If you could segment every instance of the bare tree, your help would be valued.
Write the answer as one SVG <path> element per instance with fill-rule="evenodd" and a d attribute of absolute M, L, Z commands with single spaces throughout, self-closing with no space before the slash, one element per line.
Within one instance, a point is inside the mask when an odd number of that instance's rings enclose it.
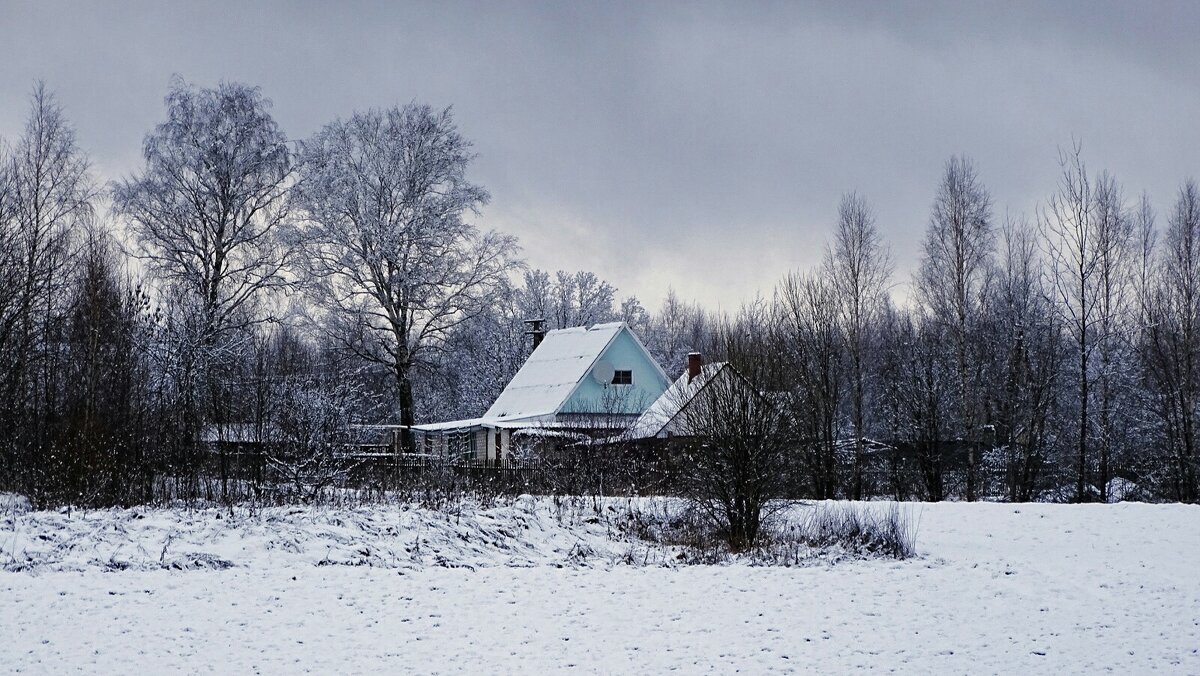
<path fill-rule="evenodd" d="M 685 494 L 723 533 L 732 551 L 739 551 L 755 546 L 764 516 L 769 515 L 771 501 L 782 496 L 787 484 L 789 448 L 784 410 L 766 389 L 777 373 L 767 341 L 768 327 L 745 315 L 740 322 L 726 322 L 719 330 L 718 343 L 731 364 L 706 379 L 701 389 L 685 401 L 680 401 L 678 418 L 684 435 L 691 440 L 682 471 Z"/>
<path fill-rule="evenodd" d="M 288 261 L 287 252 L 280 248 L 279 227 L 287 215 L 285 197 L 291 170 L 291 158 L 286 139 L 269 113 L 270 104 L 256 87 L 235 83 L 222 83 L 216 88 L 197 89 L 176 78 L 165 100 L 168 118 L 146 137 L 143 150 L 145 165 L 141 173 L 116 184 L 112 192 L 118 212 L 127 218 L 138 247 L 135 255 L 146 261 L 151 272 L 164 284 L 176 287 L 197 307 L 199 325 L 193 328 L 198 344 L 210 346 L 231 331 L 254 324 L 264 318 L 250 311 L 266 290 L 281 288 L 288 282 L 282 272 Z"/>
<path fill-rule="evenodd" d="M 66 337 L 70 356 L 65 369 L 64 407 L 57 436 L 61 439 L 56 457 L 56 480 L 62 501 L 103 505 L 136 503 L 146 499 L 154 466 L 150 451 L 152 415 L 148 394 L 149 375 L 144 353 L 149 338 L 148 313 L 149 299 L 142 289 L 121 275 L 121 263 L 110 234 L 95 228 L 88 233 L 71 297 Z"/>
<path fill-rule="evenodd" d="M 701 349 L 708 338 L 710 328 L 707 314 L 698 304 L 684 302 L 672 288 L 650 322 L 647 333 L 642 336 L 652 356 L 670 373 L 676 373 L 684 367 L 688 353 Z"/>
<path fill-rule="evenodd" d="M 944 326 L 927 318 L 919 308 L 914 312 L 889 312 L 882 357 L 889 380 L 884 383 L 883 392 L 891 416 L 895 445 L 912 450 L 926 500 L 943 501 L 947 493 L 945 482 L 947 466 L 945 449 L 946 431 L 952 424 L 950 412 L 954 396 L 954 371 L 951 356 L 945 354 Z"/>
<path fill-rule="evenodd" d="M 1168 482 L 1174 498 L 1183 501 L 1195 501 L 1200 495 L 1197 490 L 1197 417 L 1200 404 L 1200 190 L 1194 181 L 1188 180 L 1181 188 L 1175 204 L 1169 216 L 1157 285 L 1148 299 L 1150 305 L 1146 311 L 1149 321 L 1143 356 L 1155 397 L 1157 412 L 1162 420 L 1168 457 Z"/>
<path fill-rule="evenodd" d="M 855 450 L 850 492 L 854 499 L 861 499 L 863 492 L 863 466 L 865 451 L 867 378 L 872 323 L 883 305 L 892 268 L 891 254 L 883 244 L 875 223 L 875 216 L 865 200 L 854 192 L 842 198 L 832 244 L 825 255 L 825 271 L 832 281 L 837 300 L 850 373 L 850 411 Z"/>
<path fill-rule="evenodd" d="M 540 319 L 549 320 L 554 310 L 553 285 L 549 273 L 542 270 L 525 270 L 523 274 L 523 283 L 515 292 L 515 303 L 519 310 L 519 316 L 514 319 L 522 321 L 526 319 Z"/>
<path fill-rule="evenodd" d="M 164 296 L 174 345 L 168 358 L 180 397 L 178 408 L 183 445 L 181 460 L 187 471 L 194 472 L 199 458 L 190 458 L 205 419 L 223 423 L 229 413 L 227 387 L 218 373 L 235 361 L 239 335 L 267 319 L 257 306 L 270 291 L 286 287 L 287 252 L 280 247 L 279 230 L 286 216 L 286 191 L 291 173 L 291 156 L 285 138 L 269 112 L 270 104 L 256 87 L 226 82 L 215 88 L 195 88 L 175 78 L 166 97 L 167 119 L 146 136 L 143 147 L 145 165 L 140 173 L 113 185 L 113 198 L 117 212 L 126 219 L 137 246 L 133 254 L 145 262 Z M 225 454 L 222 446 L 221 481 L 223 495 L 228 497 Z"/>
<path fill-rule="evenodd" d="M 1105 172 L 1096 179 L 1094 190 L 1094 245 L 1096 249 L 1096 334 L 1094 339 L 1099 359 L 1097 366 L 1098 406 L 1097 444 L 1099 453 L 1097 482 L 1101 501 L 1109 501 L 1108 488 L 1112 473 L 1112 458 L 1122 447 L 1122 440 L 1131 420 L 1117 421 L 1130 413 L 1125 407 L 1129 385 L 1132 339 L 1131 326 L 1134 315 L 1135 268 L 1134 223 L 1125 204 L 1120 187 L 1113 176 Z"/>
<path fill-rule="evenodd" d="M 414 424 L 413 367 L 430 363 L 425 354 L 440 351 L 452 329 L 488 307 L 509 273 L 518 269 L 516 239 L 493 232 L 481 233 L 463 217 L 477 212 L 489 197 L 484 189 L 466 180 L 466 170 L 473 157 L 469 143 L 459 132 L 448 109 L 438 112 L 425 105 L 409 104 L 402 107 L 357 113 L 348 120 L 332 122 L 303 145 L 296 199 L 306 215 L 293 234 L 306 252 L 301 268 L 318 306 L 318 322 L 346 348 L 361 358 L 388 368 L 394 376 L 401 425 Z"/>
<path fill-rule="evenodd" d="M 842 367 L 842 343 L 839 335 L 837 308 L 833 287 L 829 280 L 818 274 L 799 275 L 791 272 L 778 287 L 776 299 L 779 315 L 775 340 L 786 366 L 784 370 L 789 398 L 790 422 L 803 469 L 815 497 L 828 500 L 836 497 L 840 483 L 836 449 Z"/>
<path fill-rule="evenodd" d="M 1081 147 L 1077 142 L 1070 152 L 1060 151 L 1061 172 L 1058 191 L 1051 196 L 1046 207 L 1039 211 L 1038 221 L 1049 266 L 1049 287 L 1059 313 L 1071 340 L 1076 362 L 1077 398 L 1076 452 L 1075 456 L 1076 500 L 1085 500 L 1089 462 L 1089 388 L 1092 377 L 1091 368 L 1098 300 L 1096 294 L 1099 259 L 1096 243 L 1093 188 L 1081 157 Z"/>
<path fill-rule="evenodd" d="M 1138 315 L 1136 324 L 1143 334 L 1151 322 L 1147 312 L 1152 306 L 1151 297 L 1154 292 L 1157 242 L 1156 215 L 1148 196 L 1143 192 L 1132 216 L 1136 251 L 1136 279 L 1137 307 Z"/>
<path fill-rule="evenodd" d="M 58 386 L 63 366 L 62 341 L 52 339 L 66 320 L 71 275 L 69 263 L 74 251 L 74 233 L 92 220 L 95 191 L 88 172 L 88 163 L 62 110 L 44 84 L 38 83 L 32 93 L 28 118 L 22 135 L 9 151 L 0 140 L 0 447 L 0 481 L 21 474 L 16 480 L 31 490 L 45 473 L 44 463 L 50 458 L 51 422 L 59 414 L 62 403 Z"/>
<path fill-rule="evenodd" d="M 991 220 L 991 197 L 979 179 L 974 165 L 968 158 L 955 156 L 946 163 L 942 180 L 936 195 L 924 244 L 922 262 L 915 281 L 916 296 L 929 317 L 941 324 L 953 347 L 957 379 L 957 419 L 955 433 L 967 448 L 966 499 L 972 502 L 977 496 L 978 434 L 984 407 L 979 387 L 981 365 L 978 356 L 978 328 L 986 297 L 986 285 L 994 248 L 994 238 Z"/>
<path fill-rule="evenodd" d="M 616 289 L 609 283 L 599 278 L 592 272 L 580 271 L 572 274 L 565 271 L 557 271 L 552 289 L 553 297 L 553 311 L 548 318 L 555 328 L 566 328 L 576 326 L 584 326 L 611 321 L 615 318 L 614 305 Z"/>
<path fill-rule="evenodd" d="M 637 335 L 641 336 L 645 335 L 650 327 L 652 319 L 649 313 L 636 296 L 629 296 L 620 303 L 618 314 L 619 319 L 627 324 Z"/>
<path fill-rule="evenodd" d="M 1008 498 L 1013 502 L 1033 500 L 1036 487 L 1049 458 L 1061 356 L 1060 328 L 1047 299 L 1035 231 L 1025 223 L 1008 221 L 1002 229 L 996 281 L 991 290 L 992 296 L 988 317 L 990 324 L 985 331 L 997 360 L 997 377 L 993 379 L 995 441 Z"/>

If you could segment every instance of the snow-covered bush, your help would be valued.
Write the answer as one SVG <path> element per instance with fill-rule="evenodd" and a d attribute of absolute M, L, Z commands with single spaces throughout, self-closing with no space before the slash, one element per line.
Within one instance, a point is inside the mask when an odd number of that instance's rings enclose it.
<path fill-rule="evenodd" d="M 771 504 L 771 518 L 763 524 L 759 539 L 753 547 L 740 551 L 731 550 L 724 532 L 705 513 L 685 500 L 651 500 L 631 507 L 613 520 L 623 534 L 640 540 L 676 563 L 706 565 L 727 563 L 740 560 L 762 565 L 792 566 L 849 559 L 906 559 L 916 556 L 917 523 L 910 512 L 895 503 L 825 503 L 795 505 L 781 502 Z"/>
<path fill-rule="evenodd" d="M 870 503 L 848 503 L 840 504 L 822 503 L 815 506 L 806 517 L 792 521 L 781 534 L 785 538 L 816 548 L 839 548 L 854 555 L 877 556 L 904 559 L 914 556 L 917 525 L 908 512 L 903 512 L 895 502 L 882 509 Z"/>

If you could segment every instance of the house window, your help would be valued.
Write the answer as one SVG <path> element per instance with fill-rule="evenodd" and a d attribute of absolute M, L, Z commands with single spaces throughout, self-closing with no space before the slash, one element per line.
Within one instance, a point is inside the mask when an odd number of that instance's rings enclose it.
<path fill-rule="evenodd" d="M 615 370 L 613 375 L 612 384 L 617 385 L 632 385 L 632 370 Z"/>

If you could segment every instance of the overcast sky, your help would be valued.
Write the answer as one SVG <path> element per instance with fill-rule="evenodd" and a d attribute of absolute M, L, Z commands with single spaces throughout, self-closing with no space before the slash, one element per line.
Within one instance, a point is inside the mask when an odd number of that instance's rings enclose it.
<path fill-rule="evenodd" d="M 478 224 L 518 234 L 532 267 L 592 270 L 654 310 L 669 286 L 715 309 L 771 290 L 782 273 L 818 262 L 841 195 L 855 189 L 870 201 L 897 262 L 896 282 L 905 285 L 919 258 L 919 245 L 942 164 L 953 154 L 971 155 L 996 202 L 996 215 L 1032 216 L 1057 181 L 1057 148 L 1080 137 L 1090 170 L 1113 170 L 1131 198 L 1146 190 L 1162 215 L 1182 179 L 1200 172 L 1200 3 L 926 3 L 730 4 L 508 3 L 195 2 L 191 3 L 0 2 L 0 136 L 18 134 L 33 81 L 43 78 L 59 97 L 103 181 L 137 169 L 143 136 L 164 117 L 162 100 L 173 73 L 201 86 L 232 79 L 261 86 L 289 137 L 305 138 L 328 121 L 356 110 L 416 101 L 453 107 L 461 129 L 480 153 L 471 175 L 494 196 Z"/>

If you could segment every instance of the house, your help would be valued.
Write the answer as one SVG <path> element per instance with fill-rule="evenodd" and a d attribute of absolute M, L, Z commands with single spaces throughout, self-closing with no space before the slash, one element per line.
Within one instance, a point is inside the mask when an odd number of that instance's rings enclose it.
<path fill-rule="evenodd" d="M 689 353 L 687 370 L 650 405 L 627 430 L 623 436 L 627 440 L 665 439 L 675 436 L 689 436 L 690 432 L 687 428 L 685 410 L 705 389 L 720 379 L 734 377 L 737 372 L 726 362 L 704 364 L 701 354 Z"/>
<path fill-rule="evenodd" d="M 596 436 L 613 436 L 638 419 L 667 389 L 671 382 L 627 323 L 619 322 L 577 327 L 534 333 L 535 347 L 531 355 L 481 418 L 417 425 L 412 427 L 416 451 L 457 461 L 490 463 L 509 459 L 529 449 Z"/>

